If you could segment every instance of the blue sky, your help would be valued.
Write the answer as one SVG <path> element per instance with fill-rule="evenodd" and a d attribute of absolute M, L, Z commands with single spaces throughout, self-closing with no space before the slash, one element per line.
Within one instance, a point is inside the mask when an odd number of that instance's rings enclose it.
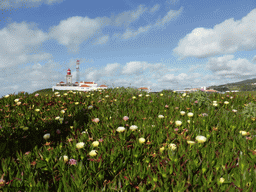
<path fill-rule="evenodd" d="M 70 68 L 75 82 L 76 76 L 76 60 L 80 59 L 80 81 L 93 81 L 100 85 L 104 84 L 110 87 L 150 87 L 151 91 L 160 91 L 164 89 L 181 90 L 188 88 L 196 88 L 205 86 L 218 85 L 240 81 L 247 79 L 256 78 L 256 4 L 255 0 L 170 0 L 165 1 L 155 0 L 113 0 L 109 1 L 101 0 L 88 1 L 82 0 L 24 0 L 2 0 L 0 5 L 1 9 L 0 20 L 0 97 L 5 95 L 24 91 L 31 93 L 40 89 L 50 88 L 60 81 L 66 82 L 67 69 Z"/>

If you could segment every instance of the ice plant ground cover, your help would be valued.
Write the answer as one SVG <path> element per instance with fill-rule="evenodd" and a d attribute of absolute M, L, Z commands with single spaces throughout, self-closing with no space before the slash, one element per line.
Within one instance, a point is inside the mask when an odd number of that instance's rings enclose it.
<path fill-rule="evenodd" d="M 256 100 L 255 95 L 242 93 L 210 94 L 208 102 L 204 95 L 199 94 L 198 100 L 192 101 L 197 98 L 192 93 L 182 94 L 164 91 L 156 94 L 134 91 L 123 88 L 116 88 L 89 92 L 78 92 L 66 91 L 31 94 L 23 93 L 7 95 L 0 99 L 0 191 L 124 191 L 243 191 L 256 191 L 256 134 L 255 125 L 256 108 L 253 104 Z"/>

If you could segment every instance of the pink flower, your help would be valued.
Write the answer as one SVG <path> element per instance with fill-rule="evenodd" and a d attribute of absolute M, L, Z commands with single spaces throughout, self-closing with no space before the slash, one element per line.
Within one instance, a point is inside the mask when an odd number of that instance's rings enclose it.
<path fill-rule="evenodd" d="M 180 129 L 176 128 L 173 130 L 177 131 Z"/>
<path fill-rule="evenodd" d="M 70 159 L 69 164 L 72 165 L 76 165 L 77 161 L 74 159 Z"/>
<path fill-rule="evenodd" d="M 99 139 L 99 142 L 103 142 L 103 139 Z"/>
<path fill-rule="evenodd" d="M 130 117 L 124 116 L 123 119 L 125 121 L 127 121 L 129 118 Z"/>
<path fill-rule="evenodd" d="M 197 99 L 195 102 L 196 103 L 198 103 Z"/>
<path fill-rule="evenodd" d="M 168 108 L 170 106 L 166 105 L 165 104 L 165 108 Z"/>
<path fill-rule="evenodd" d="M 58 128 L 56 131 L 57 134 L 60 134 L 61 132 Z"/>
<path fill-rule="evenodd" d="M 208 116 L 208 114 L 204 113 L 203 112 L 202 116 Z"/>
<path fill-rule="evenodd" d="M 36 97 L 40 95 L 39 94 L 35 94 Z"/>
<path fill-rule="evenodd" d="M 91 121 L 98 123 L 99 122 L 99 118 L 96 118 Z"/>

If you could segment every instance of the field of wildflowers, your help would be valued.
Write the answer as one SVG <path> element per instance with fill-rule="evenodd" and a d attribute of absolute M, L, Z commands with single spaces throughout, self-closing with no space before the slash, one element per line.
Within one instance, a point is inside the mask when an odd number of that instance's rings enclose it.
<path fill-rule="evenodd" d="M 123 88 L 118 88 L 88 92 L 61 91 L 53 93 L 49 91 L 30 94 L 22 92 L 17 94 L 6 95 L 0 99 L 0 154 L 1 158 L 0 171 L 0 191 L 123 191 L 175 191 L 256 191 L 256 131 L 255 127 L 256 107 L 252 101 L 256 101 L 255 95 L 243 93 L 227 93 L 223 95 L 216 93 L 206 94 L 202 91 L 182 94 L 171 91 L 164 91 L 154 94 Z"/>

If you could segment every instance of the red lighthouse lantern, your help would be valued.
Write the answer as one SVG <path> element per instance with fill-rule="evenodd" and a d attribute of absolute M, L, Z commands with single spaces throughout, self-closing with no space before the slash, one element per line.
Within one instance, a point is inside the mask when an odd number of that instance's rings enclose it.
<path fill-rule="evenodd" d="M 69 68 L 67 71 L 67 75 L 71 75 L 71 70 Z"/>

